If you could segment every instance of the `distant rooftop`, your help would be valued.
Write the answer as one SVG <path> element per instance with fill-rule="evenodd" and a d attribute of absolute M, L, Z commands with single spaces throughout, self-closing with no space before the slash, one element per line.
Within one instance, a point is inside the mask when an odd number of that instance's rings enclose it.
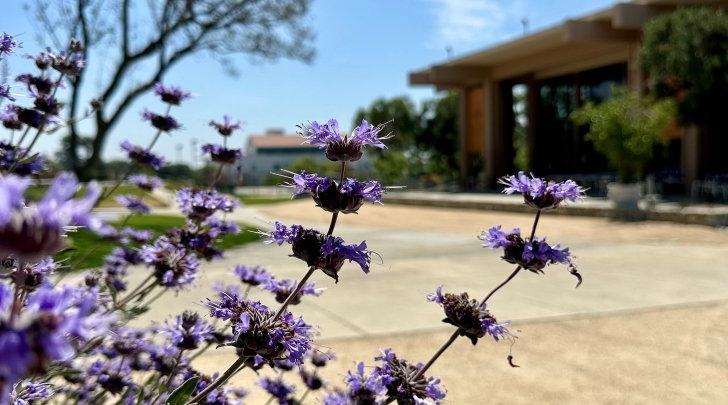
<path fill-rule="evenodd" d="M 268 130 L 263 134 L 253 134 L 248 137 L 248 148 L 261 149 L 281 149 L 316 148 L 315 146 L 304 143 L 304 139 L 301 135 L 294 133 L 287 133 L 282 129 L 277 128 Z"/>

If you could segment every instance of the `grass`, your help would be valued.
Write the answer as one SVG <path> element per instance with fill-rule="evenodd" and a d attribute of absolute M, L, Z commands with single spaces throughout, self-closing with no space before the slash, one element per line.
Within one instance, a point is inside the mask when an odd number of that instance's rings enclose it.
<path fill-rule="evenodd" d="M 262 205 L 280 203 L 285 202 L 289 202 L 292 200 L 290 196 L 270 196 L 248 195 L 243 194 L 235 196 L 245 205 Z"/>
<path fill-rule="evenodd" d="M 144 202 L 151 207 L 162 207 L 164 204 L 150 195 L 150 194 L 133 185 L 123 184 L 112 193 L 112 195 L 101 201 L 98 206 L 101 207 L 119 207 L 119 204 L 115 201 L 115 197 L 121 195 L 132 195 L 138 197 L 142 197 Z M 48 187 L 44 186 L 33 185 L 28 188 L 25 193 L 26 198 L 32 201 L 40 200 L 46 192 Z M 78 196 L 85 194 L 85 187 L 81 187 L 76 194 Z"/>
<path fill-rule="evenodd" d="M 104 240 L 91 232 L 83 229 L 76 232 L 69 233 L 69 247 L 73 249 L 57 255 L 56 260 L 67 260 L 67 264 L 74 270 L 98 267 L 103 264 L 103 259 L 117 245 L 113 242 Z M 133 216 L 127 221 L 126 226 L 154 231 L 155 237 L 160 235 L 170 228 L 184 226 L 184 217 L 165 215 L 147 215 L 145 216 Z M 224 237 L 216 244 L 219 248 L 226 249 L 236 247 L 259 240 L 259 235 L 249 232 L 252 228 L 242 226 L 240 234 L 234 235 L 228 235 Z"/>

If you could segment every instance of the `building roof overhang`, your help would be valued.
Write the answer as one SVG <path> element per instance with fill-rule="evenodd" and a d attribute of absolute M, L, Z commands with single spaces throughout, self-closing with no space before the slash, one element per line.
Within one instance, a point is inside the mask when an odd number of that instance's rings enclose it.
<path fill-rule="evenodd" d="M 627 61 L 631 49 L 640 42 L 642 25 L 655 15 L 674 9 L 678 5 L 702 4 L 713 5 L 727 4 L 727 0 L 643 0 L 616 4 L 610 7 L 576 19 L 569 19 L 560 24 L 481 50 L 474 52 L 409 73 L 409 83 L 415 85 L 434 85 L 439 89 L 465 86 L 482 82 L 489 79 L 499 80 L 532 75 L 543 78 L 566 73 L 571 71 Z"/>

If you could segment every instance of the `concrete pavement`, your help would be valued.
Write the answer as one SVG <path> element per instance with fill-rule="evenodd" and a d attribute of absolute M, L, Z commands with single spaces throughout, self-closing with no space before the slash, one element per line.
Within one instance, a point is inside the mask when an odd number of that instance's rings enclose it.
<path fill-rule="evenodd" d="M 497 362 L 506 379 L 495 383 L 506 391 L 524 389 L 528 380 L 558 372 L 559 366 L 538 363 L 550 356 L 537 350 L 547 339 L 554 358 L 560 358 L 572 374 L 585 367 L 594 375 L 582 378 L 581 389 L 597 387 L 600 376 L 594 365 L 615 368 L 603 371 L 610 375 L 627 365 L 616 366 L 613 355 L 629 363 L 629 353 L 639 356 L 652 341 L 654 350 L 638 363 L 648 369 L 647 357 L 663 372 L 661 379 L 680 364 L 667 364 L 659 353 L 672 348 L 675 332 L 693 339 L 670 355 L 694 368 L 694 375 L 728 376 L 728 342 L 714 331 L 727 330 L 728 268 L 728 231 L 698 226 L 648 222 L 614 222 L 606 219 L 555 216 L 543 215 L 537 234 L 571 248 L 585 281 L 580 288 L 574 290 L 575 280 L 562 266 L 550 266 L 542 276 L 524 272 L 491 299 L 490 310 L 501 320 L 515 320 L 514 327 L 522 331 L 518 346 L 530 354 L 526 380 L 509 384 L 510 369 L 502 364 L 509 345 L 502 344 L 494 351 L 479 347 L 475 351 L 461 341 L 440 368 L 436 368 L 459 403 L 474 403 L 473 387 L 488 388 L 489 383 L 465 384 L 458 377 L 494 376 L 491 368 L 483 375 L 476 365 Z M 351 243 L 366 239 L 370 248 L 380 254 L 383 262 L 373 264 L 371 273 L 365 276 L 355 265 L 345 264 L 338 286 L 320 272 L 313 277 L 318 286 L 329 288 L 321 297 L 306 300 L 292 310 L 319 327 L 321 344 L 339 351 L 350 351 L 332 371 L 338 381 L 354 355 L 370 360 L 379 347 L 393 345 L 423 361 L 448 332 L 439 307 L 424 300 L 424 295 L 442 284 L 446 290 L 465 291 L 480 297 L 512 272 L 512 266 L 500 260 L 497 252 L 482 248 L 475 237 L 482 229 L 498 224 L 530 228 L 532 216 L 526 214 L 393 206 L 365 206 L 358 215 L 341 215 L 335 233 Z M 290 247 L 260 244 L 227 252 L 227 259 L 207 265 L 194 289 L 162 298 L 145 320 L 157 319 L 198 305 L 215 282 L 236 282 L 228 270 L 235 264 L 262 264 L 280 277 L 298 278 L 306 271 L 303 263 L 288 256 Z M 230 218 L 264 228 L 273 218 L 326 230 L 330 217 L 305 200 L 256 208 L 243 208 Z M 526 403 L 539 398 L 544 402 L 563 402 L 565 398 L 579 398 L 593 402 L 616 402 L 645 403 L 656 397 L 645 394 L 626 401 L 630 385 L 620 379 L 622 386 L 615 386 L 603 400 L 575 393 L 573 384 L 558 384 L 550 388 L 539 385 L 533 393 L 498 397 Z M 704 344 L 701 336 L 710 336 L 713 348 L 726 356 L 713 356 L 709 367 L 694 361 L 695 341 Z M 198 360 L 202 369 L 218 370 L 233 357 L 225 348 L 210 352 Z M 672 328 L 677 332 L 644 328 L 645 315 L 661 328 Z M 457 359 L 465 362 L 467 373 L 450 370 L 444 365 L 458 366 Z M 569 355 L 574 339 L 583 345 L 581 354 Z M 721 389 L 709 391 L 703 399 L 721 398 Z M 608 319 L 612 328 L 625 328 L 611 331 L 596 319 Z M 611 356 L 598 352 L 603 345 L 604 350 L 621 350 Z M 141 280 L 147 273 L 141 269 L 132 277 Z M 651 383 L 644 377 L 637 377 L 642 385 Z M 266 294 L 258 291 L 260 297 L 270 302 Z M 706 321 L 704 307 L 712 314 Z M 700 388 L 681 381 L 682 386 Z M 683 395 L 694 395 L 686 388 Z M 670 314 L 672 318 L 651 314 Z"/>

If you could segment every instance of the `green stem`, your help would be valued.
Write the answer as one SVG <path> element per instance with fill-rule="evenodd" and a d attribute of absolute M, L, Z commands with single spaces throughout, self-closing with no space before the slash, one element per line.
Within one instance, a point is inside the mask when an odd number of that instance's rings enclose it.
<path fill-rule="evenodd" d="M 197 395 L 187 402 L 187 405 L 197 403 L 204 399 L 211 392 L 218 387 L 223 384 L 242 366 L 243 366 L 246 359 L 245 357 L 239 357 L 219 378 L 211 383 Z"/>

